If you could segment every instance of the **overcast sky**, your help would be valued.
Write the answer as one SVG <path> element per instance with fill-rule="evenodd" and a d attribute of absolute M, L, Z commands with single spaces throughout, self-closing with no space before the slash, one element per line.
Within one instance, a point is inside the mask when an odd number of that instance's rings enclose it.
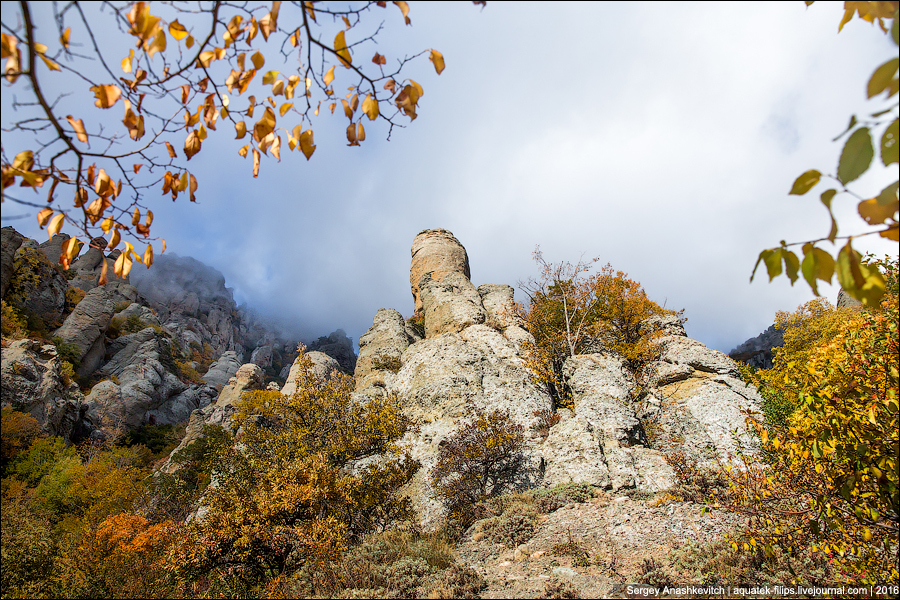
<path fill-rule="evenodd" d="M 811 168 L 834 173 L 842 144 L 830 141 L 844 130 L 851 114 L 867 115 L 885 104 L 865 99 L 865 85 L 872 71 L 897 51 L 888 38 L 856 19 L 837 34 L 843 3 L 817 3 L 808 9 L 801 3 L 488 3 L 484 11 L 467 3 L 411 3 L 412 27 L 405 27 L 396 8 L 374 15 L 372 23 L 386 21 L 376 50 L 391 60 L 432 47 L 444 53 L 447 68 L 439 78 L 425 55 L 404 72 L 424 87 L 417 121 L 385 140 L 387 131 L 371 125 L 361 148 L 346 147 L 344 116 L 320 115 L 315 126 L 317 149 L 311 161 L 284 148 L 281 163 L 264 158 L 258 180 L 252 178 L 250 159 L 240 158 L 230 128 L 221 128 L 188 166 L 199 178 L 198 204 L 161 197 L 150 202 L 155 214 L 154 233 L 166 238 L 169 251 L 192 256 L 222 271 L 237 300 L 274 315 L 312 338 L 342 327 L 356 342 L 378 309 L 392 306 L 408 318 L 413 311 L 408 272 L 412 239 L 424 228 L 448 228 L 467 249 L 473 283 L 516 283 L 538 273 L 530 254 L 538 244 L 551 262 L 597 257 L 642 283 L 652 300 L 685 311 L 687 334 L 725 353 L 772 324 L 777 310 L 791 310 L 814 296 L 801 278 L 793 288 L 784 276 L 769 283 L 763 267 L 752 284 L 748 281 L 759 251 L 785 240 L 795 242 L 827 236 L 830 221 L 815 192 L 802 197 L 787 195 L 796 176 Z M 866 231 L 850 196 L 835 201 L 842 235 Z M 871 198 L 897 176 L 880 167 L 850 187 Z M 858 250 L 897 254 L 895 246 L 868 237 L 853 243 Z M 46 238 L 31 218 L 2 222 L 42 241 Z M 820 284 L 820 291 L 834 303 L 839 288 Z M 2 214 L 21 214 L 24 208 L 6 202 Z M 15 154 L 4 131 L 4 152 Z"/>

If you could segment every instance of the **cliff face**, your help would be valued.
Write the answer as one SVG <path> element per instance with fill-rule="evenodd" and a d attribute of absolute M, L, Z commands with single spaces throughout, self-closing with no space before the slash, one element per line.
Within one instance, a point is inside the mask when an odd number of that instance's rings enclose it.
<path fill-rule="evenodd" d="M 193 411 L 213 403 L 244 362 L 257 364 L 263 377 L 286 379 L 300 340 L 292 339 L 247 307 L 238 307 L 220 272 L 190 257 L 158 256 L 150 270 L 134 267 L 129 278 L 97 286 L 103 261 L 112 262 L 118 253 L 105 253 L 106 241 L 101 238 L 91 241 L 65 273 L 56 267 L 62 242 L 69 237 L 61 234 L 42 244 L 24 237 L 8 226 L 2 230 L 3 299 L 30 329 L 43 330 L 46 342 L 14 342 L 2 349 L 3 403 L 28 412 L 40 420 L 45 432 L 73 439 L 87 435 L 101 435 L 102 428 L 117 427 L 134 428 L 146 424 L 174 423 L 186 420 Z M 323 352 L 331 352 L 351 373 L 355 362 L 351 341 L 340 331 L 320 340 Z M 72 380 L 77 378 L 85 393 Z"/>
<path fill-rule="evenodd" d="M 423 465 L 409 490 L 424 524 L 434 523 L 442 512 L 427 478 L 443 441 L 460 430 L 477 411 L 503 410 L 527 432 L 530 467 L 523 475 L 525 484 L 549 486 L 579 480 L 608 490 L 635 489 L 652 492 L 670 488 L 676 480 L 664 454 L 678 450 L 707 467 L 737 451 L 731 431 L 738 430 L 740 443 L 751 444 L 744 422 L 744 410 L 757 409 L 761 400 L 755 389 L 740 382 L 737 366 L 729 357 L 687 337 L 678 318 L 657 318 L 647 325 L 662 330 L 660 360 L 650 366 L 655 374 L 648 394 L 638 402 L 633 400 L 636 379 L 621 357 L 608 352 L 570 357 L 565 366 L 566 383 L 573 393 L 574 411 L 559 409 L 559 422 L 542 431 L 541 416 L 554 408 L 548 390 L 534 381 L 525 365 L 523 342 L 534 342 L 513 309 L 513 290 L 509 285 L 473 285 L 468 277 L 468 259 L 462 264 L 458 241 L 445 229 L 420 232 L 413 245 L 411 275 L 417 312 L 424 320 L 422 327 L 404 321 L 396 309 L 379 309 L 368 332 L 359 339 L 360 353 L 355 372 L 359 400 L 395 393 L 418 428 L 402 440 Z M 420 266 L 457 264 L 437 278 Z M 437 236 L 443 243 L 422 244 Z"/>

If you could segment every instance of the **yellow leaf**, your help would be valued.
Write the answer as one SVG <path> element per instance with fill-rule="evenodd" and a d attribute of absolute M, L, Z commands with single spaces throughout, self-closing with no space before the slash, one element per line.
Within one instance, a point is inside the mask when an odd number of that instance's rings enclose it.
<path fill-rule="evenodd" d="M 405 23 L 407 25 L 411 25 L 411 21 L 409 17 L 408 18 L 409 8 L 408 3 L 402 0 L 394 0 L 393 3 L 399 7 L 404 17 Z"/>
<path fill-rule="evenodd" d="M 284 103 L 279 110 L 280 114 L 282 117 L 293 107 L 293 103 Z"/>
<path fill-rule="evenodd" d="M 898 210 L 898 203 L 896 199 L 891 203 L 886 205 L 879 204 L 876 198 L 865 200 L 858 204 L 858 211 L 861 217 L 870 225 L 877 225 L 882 224 L 888 219 L 892 217 Z"/>
<path fill-rule="evenodd" d="M 352 120 L 353 116 L 353 112 L 347 100 L 343 99 L 341 99 L 345 114 L 348 118 Z"/>
<path fill-rule="evenodd" d="M 98 284 L 102 286 L 108 283 L 108 267 L 107 260 L 103 259 L 102 262 L 101 274 L 99 279 Z"/>
<path fill-rule="evenodd" d="M 439 76 L 445 68 L 445 64 L 444 59 L 441 53 L 437 51 L 432 49 L 430 55 L 430 59 L 433 63 L 436 71 Z"/>
<path fill-rule="evenodd" d="M 342 18 L 345 24 L 346 30 L 349 30 L 352 26 L 350 22 L 347 18 L 346 16 L 342 16 Z"/>
<path fill-rule="evenodd" d="M 114 85 L 98 85 L 90 87 L 90 90 L 94 92 L 96 98 L 95 105 L 100 108 L 107 109 L 115 105 L 122 93 L 120 89 Z"/>
<path fill-rule="evenodd" d="M 242 139 L 246 134 L 247 129 L 246 128 L 246 124 L 243 120 L 235 124 L 236 134 L 237 134 L 235 139 Z"/>
<path fill-rule="evenodd" d="M 49 240 L 60 231 L 65 217 L 64 213 L 60 213 L 54 217 L 50 222 L 48 228 Z"/>
<path fill-rule="evenodd" d="M 324 83 L 326 87 L 329 86 L 334 79 L 334 73 L 335 65 L 332 65 L 330 69 L 326 73 L 323 78 Z"/>
<path fill-rule="evenodd" d="M 253 63 L 256 70 L 260 70 L 265 63 L 265 59 L 263 55 L 258 51 L 251 57 L 252 64 Z"/>
<path fill-rule="evenodd" d="M 170 158 L 176 158 L 176 152 L 171 144 L 167 141 L 166 140 L 165 144 L 167 148 Z"/>
<path fill-rule="evenodd" d="M 255 179 L 258 176 L 260 160 L 260 155 L 259 151 L 255 148 L 252 149 L 253 157 L 253 175 Z"/>
<path fill-rule="evenodd" d="M 76 134 L 78 140 L 84 143 L 88 143 L 88 137 L 86 133 L 82 119 L 75 120 L 72 115 L 68 115 L 67 120 L 73 128 Z"/>
<path fill-rule="evenodd" d="M 313 139 L 313 130 L 306 130 L 299 136 L 299 142 L 301 150 L 307 159 L 308 160 L 310 159 L 316 148 Z"/>
<path fill-rule="evenodd" d="M 140 213 L 140 209 L 136 208 L 135 209 L 132 216 L 132 225 L 137 225 L 140 221 L 141 214 Z"/>
<path fill-rule="evenodd" d="M 43 208 L 37 215 L 37 220 L 41 229 L 46 225 L 52 215 L 54 211 L 49 208 Z"/>
<path fill-rule="evenodd" d="M 362 111 L 367 115 L 370 120 L 374 120 L 378 117 L 379 113 L 379 106 L 377 101 L 370 95 L 372 94 L 368 94 L 362 104 Z"/>
<path fill-rule="evenodd" d="M 351 123 L 347 128 L 346 133 L 347 138 L 350 143 L 349 146 L 355 146 L 359 145 L 357 139 L 357 129 L 355 124 Z"/>
<path fill-rule="evenodd" d="M 254 139 L 259 142 L 275 129 L 276 122 L 276 118 L 274 113 L 271 108 L 266 107 L 263 117 L 254 125 Z"/>
<path fill-rule="evenodd" d="M 148 244 L 148 245 L 143 256 L 143 262 L 148 269 L 149 269 L 153 262 L 153 251 L 152 244 Z"/>
<path fill-rule="evenodd" d="M 64 269 L 68 269 L 72 261 L 77 255 L 80 249 L 80 244 L 77 238 L 73 237 L 65 241 L 61 246 L 61 253 L 59 258 L 59 262 L 63 267 Z"/>
<path fill-rule="evenodd" d="M 281 95 L 284 91 L 285 84 L 284 80 L 278 80 L 272 87 L 273 95 Z"/>
<path fill-rule="evenodd" d="M 107 235 L 114 225 L 114 221 L 111 217 L 107 217 L 101 225 L 102 229 Z"/>
<path fill-rule="evenodd" d="M 263 85 L 269 85 L 273 83 L 276 79 L 280 71 L 272 70 L 266 73 L 263 77 L 262 82 Z"/>
<path fill-rule="evenodd" d="M 57 71 L 61 70 L 58 64 L 53 61 L 41 53 L 39 56 L 50 70 Z"/>
<path fill-rule="evenodd" d="M 165 252 L 166 248 L 166 243 L 165 239 L 162 239 L 162 247 L 161 254 L 163 254 Z"/>
<path fill-rule="evenodd" d="M 147 49 L 148 55 L 152 58 L 153 54 L 159 51 L 160 52 L 165 51 L 167 44 L 166 39 L 165 32 L 160 29 L 156 36 L 154 40 Z"/>
<path fill-rule="evenodd" d="M 169 24 L 168 30 L 170 34 L 177 41 L 179 41 L 186 37 L 188 33 L 184 26 L 176 19 L 176 20 Z"/>
<path fill-rule="evenodd" d="M 335 36 L 334 49 L 344 67 L 349 68 L 352 61 L 351 55 L 345 40 L 344 31 L 342 30 Z"/>
<path fill-rule="evenodd" d="M 280 152 L 281 140 L 280 136 L 275 136 L 274 140 L 271 145 L 271 150 L 273 155 L 280 163 Z"/>
<path fill-rule="evenodd" d="M 107 248 L 110 250 L 114 249 L 118 244 L 120 240 L 120 234 L 118 228 L 114 229 L 114 230 Z"/>
<path fill-rule="evenodd" d="M 201 148 L 202 140 L 200 136 L 196 130 L 190 132 L 185 141 L 184 147 L 185 155 L 189 161 L 193 156 L 199 152 Z"/>
<path fill-rule="evenodd" d="M 67 49 L 69 44 L 71 28 L 67 28 L 63 34 L 60 38 L 60 42 L 65 49 Z"/>
<path fill-rule="evenodd" d="M 362 122 L 357 123 L 357 140 L 360 141 L 364 141 L 365 139 L 365 131 Z"/>
<path fill-rule="evenodd" d="M 248 144 L 239 149 L 239 154 L 240 156 L 245 158 L 249 150 L 249 144 Z"/>

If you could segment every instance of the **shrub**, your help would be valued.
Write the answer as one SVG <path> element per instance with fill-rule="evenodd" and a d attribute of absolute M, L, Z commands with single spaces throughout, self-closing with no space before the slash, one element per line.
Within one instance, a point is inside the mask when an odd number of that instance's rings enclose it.
<path fill-rule="evenodd" d="M 578 591 L 570 582 L 553 579 L 545 583 L 545 587 L 542 593 L 538 598 L 547 599 L 576 599 L 581 597 Z"/>
<path fill-rule="evenodd" d="M 432 484 L 438 496 L 442 498 L 450 510 L 451 519 L 470 523 L 474 516 L 467 510 L 480 502 L 517 486 L 523 474 L 525 463 L 524 449 L 525 441 L 522 427 L 511 422 L 508 414 L 498 410 L 488 414 L 478 410 L 474 419 L 445 441 L 439 451 L 437 461 L 431 473 Z"/>
<path fill-rule="evenodd" d="M 396 373 L 400 370 L 402 365 L 399 357 L 383 354 L 377 354 L 372 361 L 372 369 L 387 370 Z"/>
<path fill-rule="evenodd" d="M 27 328 L 27 322 L 13 305 L 7 304 L 5 300 L 0 300 L 0 327 L 0 331 L 4 337 L 10 337 L 14 339 L 20 339 L 25 337 Z"/>
<path fill-rule="evenodd" d="M 667 463 L 672 467 L 678 481 L 673 496 L 696 503 L 704 503 L 721 494 L 728 488 L 728 479 L 725 473 L 720 470 L 698 468 L 695 460 L 681 452 L 676 452 L 664 456 Z"/>
<path fill-rule="evenodd" d="M 881 310 L 861 310 L 841 325 L 839 332 L 832 340 L 811 349 L 802 379 L 786 382 L 799 387 L 798 408 L 783 428 L 755 422 L 766 464 L 758 464 L 747 458 L 745 468 L 732 470 L 731 508 L 751 517 L 748 528 L 731 539 L 733 549 L 758 547 L 771 559 L 779 552 L 792 553 L 806 546 L 834 561 L 843 581 L 850 583 L 898 582 L 896 534 L 900 499 L 898 484 L 898 311 L 896 294 L 886 294 Z"/>
<path fill-rule="evenodd" d="M 539 421 L 532 428 L 543 438 L 548 437 L 551 428 L 560 421 L 560 416 L 555 410 L 537 410 L 533 413 L 535 417 L 539 417 Z"/>
<path fill-rule="evenodd" d="M 70 287 L 66 289 L 65 296 L 65 310 L 66 314 L 71 313 L 80 302 L 86 295 L 85 291 L 75 287 Z"/>
<path fill-rule="evenodd" d="M 0 444 L 0 463 L 4 477 L 7 465 L 20 454 L 27 450 L 40 433 L 38 421 L 26 413 L 15 411 L 10 406 L 2 406 L 2 422 L 0 422 L 0 432 L 2 432 L 2 444 Z"/>
<path fill-rule="evenodd" d="M 639 383 L 645 379 L 643 371 L 659 354 L 660 348 L 656 340 L 661 334 L 646 327 L 645 320 L 654 315 L 676 313 L 665 309 L 648 299 L 640 284 L 628 278 L 626 273 L 614 270 L 609 263 L 593 276 L 587 275 L 597 258 L 588 262 L 552 264 L 545 261 L 537 248 L 533 256 L 542 269 L 540 279 L 520 284 L 530 297 L 529 307 L 520 311 L 528 330 L 534 337 L 534 344 L 526 344 L 527 357 L 526 363 L 536 378 L 547 385 L 557 407 L 574 408 L 571 396 L 565 385 L 562 369 L 566 359 L 587 352 L 610 351 L 622 356 L 633 371 L 640 376 Z"/>
<path fill-rule="evenodd" d="M 52 339 L 52 343 L 56 346 L 57 352 L 62 361 L 70 363 L 73 367 L 79 363 L 79 359 L 81 352 L 80 348 L 74 344 L 66 342 L 59 336 L 54 336 Z"/>
<path fill-rule="evenodd" d="M 391 444 L 405 433 L 408 423 L 394 398 L 373 399 L 366 404 L 352 401 L 353 379 L 337 373 L 326 379 L 316 377 L 310 357 L 302 355 L 297 391 L 288 397 L 277 391 L 247 392 L 233 420 L 240 432 L 240 449 L 228 448 L 218 457 L 217 486 L 207 488 L 204 504 L 205 518 L 186 527 L 169 556 L 168 567 L 177 576 L 190 578 L 200 573 L 232 574 L 249 586 L 282 575 L 299 564 L 308 563 L 323 566 L 339 559 L 349 544 L 371 531 L 384 530 L 393 522 L 411 516 L 410 500 L 395 493 L 412 478 L 419 465 L 407 455 L 401 456 Z M 350 470 L 351 463 L 374 457 L 381 457 Z"/>

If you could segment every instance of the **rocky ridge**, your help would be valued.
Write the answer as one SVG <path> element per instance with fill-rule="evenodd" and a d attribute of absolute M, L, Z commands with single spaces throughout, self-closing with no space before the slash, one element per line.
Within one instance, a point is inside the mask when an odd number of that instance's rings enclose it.
<path fill-rule="evenodd" d="M 47 433 L 75 441 L 111 428 L 127 430 L 150 424 L 178 423 L 187 420 L 193 411 L 212 405 L 246 362 L 257 365 L 264 377 L 286 379 L 297 352 L 298 341 L 281 335 L 279 329 L 245 306 L 238 307 L 220 272 L 189 257 L 159 256 L 150 270 L 133 269 L 129 277 L 98 286 L 103 261 L 107 261 L 110 274 L 117 251 L 107 253 L 104 238 L 93 239 L 65 272 L 57 267 L 61 246 L 68 236 L 60 233 L 42 244 L 23 236 L 10 227 L 2 228 L 2 286 L 4 302 L 28 320 L 28 329 L 43 330 L 45 338 L 55 344 L 21 340 L 2 347 L 2 403 L 33 414 Z M 340 330 L 316 341 L 323 351 L 337 357 L 343 370 L 352 372 L 356 362 L 351 340 Z M 73 375 L 91 387 L 84 395 L 73 381 Z M 67 372 L 64 361 L 74 366 L 74 373 Z"/>
<path fill-rule="evenodd" d="M 604 352 L 571 357 L 564 366 L 566 382 L 573 392 L 575 410 L 558 409 L 559 420 L 544 438 L 539 432 L 540 416 L 554 409 L 548 390 L 534 381 L 525 365 L 522 343 L 533 340 L 513 308 L 513 288 L 492 284 L 475 287 L 469 279 L 468 259 L 455 237 L 445 230 L 425 230 L 417 236 L 412 248 L 411 282 L 421 272 L 412 290 L 424 324 L 405 323 L 397 310 L 379 309 L 370 328 L 359 340 L 360 352 L 355 372 L 358 400 L 395 393 L 417 427 L 401 441 L 423 465 L 407 490 L 426 526 L 436 524 L 444 512 L 428 482 L 428 472 L 435 463 L 440 444 L 463 427 L 477 411 L 503 410 L 526 431 L 529 470 L 521 484 L 548 487 L 567 482 L 584 482 L 613 492 L 630 489 L 653 492 L 671 488 L 676 477 L 664 454 L 678 450 L 707 467 L 734 454 L 739 444 L 751 444 L 744 422 L 746 410 L 758 410 L 761 399 L 755 389 L 741 382 L 736 364 L 728 356 L 687 337 L 677 317 L 657 318 L 649 324 L 663 331 L 661 358 L 651 366 L 656 373 L 648 394 L 638 402 L 633 396 L 637 381 L 620 357 Z M 442 265 L 432 271 L 420 265 Z"/>

